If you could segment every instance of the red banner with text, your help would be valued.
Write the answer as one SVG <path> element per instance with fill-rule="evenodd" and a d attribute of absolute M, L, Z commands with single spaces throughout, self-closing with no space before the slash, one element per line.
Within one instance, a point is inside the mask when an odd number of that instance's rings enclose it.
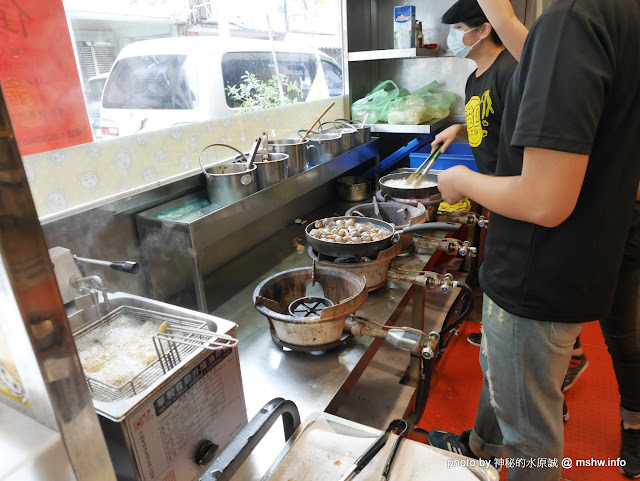
<path fill-rule="evenodd" d="M 93 141 L 93 139 L 62 0 L 0 0 L 0 80 L 21 154 L 26 155 Z"/>

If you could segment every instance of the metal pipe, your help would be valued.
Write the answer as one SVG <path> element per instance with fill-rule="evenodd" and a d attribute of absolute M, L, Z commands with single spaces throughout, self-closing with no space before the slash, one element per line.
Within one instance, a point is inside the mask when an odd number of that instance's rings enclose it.
<path fill-rule="evenodd" d="M 94 289 L 83 287 L 79 287 L 78 290 L 82 296 L 87 294 L 90 295 L 93 300 L 93 303 L 96 308 L 96 311 L 99 318 L 100 316 L 99 303 L 99 299 L 97 291 Z M 76 304 L 76 309 L 79 309 L 78 304 Z"/>
<path fill-rule="evenodd" d="M 426 272 L 419 274 L 408 274 L 390 269 L 387 274 L 387 279 L 397 280 L 401 281 L 408 282 L 428 288 L 433 288 L 441 283 L 439 274 L 432 272 Z"/>
<path fill-rule="evenodd" d="M 111 311 L 111 307 L 109 302 L 107 293 L 106 289 L 102 280 L 98 275 L 93 275 L 80 278 L 76 276 L 72 276 L 69 281 L 70 286 L 77 289 L 84 285 L 89 286 L 95 286 L 92 288 L 101 290 L 103 295 L 103 299 L 107 313 Z M 96 304 L 96 308 L 98 312 L 98 315 L 100 315 L 99 308 L 99 304 Z"/>
<path fill-rule="evenodd" d="M 354 336 L 361 337 L 372 337 L 377 338 L 386 339 L 388 333 L 384 330 L 379 328 L 373 328 L 368 326 L 361 322 L 350 317 L 345 322 L 345 330 L 351 332 Z"/>
<path fill-rule="evenodd" d="M 81 257 L 74 255 L 73 257 L 77 264 L 82 263 L 86 263 L 96 265 L 106 266 L 118 271 L 132 274 L 136 274 L 139 270 L 139 265 L 137 262 L 127 261 L 119 261 L 113 262 Z"/>

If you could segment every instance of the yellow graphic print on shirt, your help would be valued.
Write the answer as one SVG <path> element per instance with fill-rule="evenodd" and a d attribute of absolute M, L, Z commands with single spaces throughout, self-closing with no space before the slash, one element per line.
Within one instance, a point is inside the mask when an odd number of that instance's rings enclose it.
<path fill-rule="evenodd" d="M 465 106 L 465 114 L 469 143 L 471 147 L 477 147 L 481 144 L 482 140 L 487 134 L 487 130 L 482 129 L 490 124 L 485 119 L 494 112 L 489 90 L 484 92 L 481 98 L 477 96 L 472 96 Z"/>

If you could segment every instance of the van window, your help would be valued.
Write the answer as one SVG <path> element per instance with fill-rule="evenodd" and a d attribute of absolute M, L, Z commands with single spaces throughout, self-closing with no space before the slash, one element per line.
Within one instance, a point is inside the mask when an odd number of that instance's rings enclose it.
<path fill-rule="evenodd" d="M 114 66 L 103 95 L 103 107 L 118 109 L 154 109 L 187 110 L 194 109 L 198 104 L 196 68 L 193 59 L 185 55 L 147 55 L 121 59 Z"/>
<path fill-rule="evenodd" d="M 101 100 L 102 94 L 107 78 L 103 77 L 104 78 L 94 78 L 90 79 L 87 83 L 86 92 L 86 98 L 88 102 L 95 102 Z"/>
<path fill-rule="evenodd" d="M 239 86 L 242 82 L 241 77 L 248 72 L 255 75 L 257 79 L 267 83 L 276 73 L 275 66 L 271 52 L 231 52 L 223 54 L 221 62 L 223 80 L 227 105 L 232 108 L 236 107 L 235 102 L 229 95 L 226 88 L 230 86 Z M 305 97 L 313 82 L 316 72 L 316 59 L 314 54 L 277 52 L 279 74 L 288 76 L 291 81 L 297 82 Z"/>

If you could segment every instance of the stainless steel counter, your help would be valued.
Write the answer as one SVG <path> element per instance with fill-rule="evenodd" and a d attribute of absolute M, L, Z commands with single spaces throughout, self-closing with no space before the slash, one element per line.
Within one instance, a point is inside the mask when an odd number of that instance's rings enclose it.
<path fill-rule="evenodd" d="M 281 350 L 272 341 L 268 322 L 254 307 L 252 301 L 254 288 L 265 278 L 287 269 L 312 266 L 311 260 L 306 251 L 299 252 L 292 247 L 297 241 L 304 241 L 304 226 L 293 223 L 217 271 L 208 287 L 215 292 L 216 306 L 211 313 L 217 316 L 232 320 L 238 324 L 240 364 L 248 416 L 250 420 L 269 400 L 280 397 L 294 401 L 303 420 L 323 411 L 334 415 L 351 391 L 383 341 L 370 338 L 354 338 L 347 344 L 321 354 L 313 354 Z M 357 314 L 380 323 L 395 322 L 406 307 L 412 307 L 412 318 L 425 306 L 420 288 L 406 282 L 388 281 L 387 285 L 371 293 Z M 233 478 L 233 481 L 256 481 L 261 479 L 284 445 L 281 426 L 277 423 L 254 450 Z M 427 302 L 424 311 L 424 330 L 440 329 L 443 319 L 442 315 L 458 293 L 452 292 L 448 294 L 427 290 Z M 410 254 L 397 257 L 390 267 L 408 270 L 419 270 L 432 265 L 441 253 L 437 251 L 431 255 Z M 333 214 L 341 214 L 356 203 L 336 202 L 305 217 L 309 222 Z"/>
<path fill-rule="evenodd" d="M 216 277 L 220 279 L 219 294 L 224 300 L 212 311 L 213 315 L 232 320 L 239 325 L 238 332 L 241 369 L 249 418 L 253 416 L 265 403 L 276 397 L 283 397 L 296 403 L 303 419 L 314 412 L 333 411 L 339 406 L 341 398 L 346 395 L 374 354 L 367 351 L 372 344 L 373 338 L 355 338 L 347 344 L 321 354 L 313 354 L 281 350 L 272 341 L 269 330 L 269 323 L 253 306 L 252 295 L 255 288 L 263 279 L 284 270 L 312 265 L 307 252 L 298 252 L 292 248 L 292 238 L 304 239 L 303 226 L 293 224 L 270 238 L 228 265 Z M 381 323 L 398 316 L 419 288 L 404 282 L 389 281 L 386 286 L 370 293 L 366 302 L 357 314 Z M 411 254 L 397 257 L 391 266 L 409 270 L 421 270 L 433 256 Z M 346 211 L 345 204 L 336 209 L 336 213 Z M 438 296 L 448 297 L 440 292 L 433 292 Z M 309 221 L 323 216 L 309 217 Z"/>

